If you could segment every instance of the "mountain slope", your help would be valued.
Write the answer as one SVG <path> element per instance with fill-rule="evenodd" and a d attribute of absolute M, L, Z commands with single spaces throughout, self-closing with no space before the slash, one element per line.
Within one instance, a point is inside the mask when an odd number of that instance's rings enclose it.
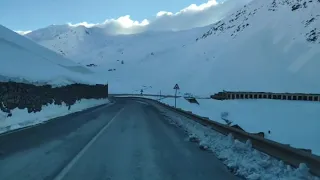
<path fill-rule="evenodd" d="M 30 39 L 35 39 L 41 44 L 56 51 L 65 51 L 65 56 L 84 64 L 94 63 L 101 65 L 92 69 L 103 77 L 108 77 L 114 92 L 139 92 L 141 88 L 148 92 L 157 93 L 161 90 L 165 93 L 172 93 L 172 88 L 175 83 L 179 83 L 183 92 L 201 95 L 208 95 L 218 91 L 225 90 L 289 92 L 320 92 L 320 86 L 317 82 L 319 62 L 319 54 L 320 2 L 316 0 L 255 0 L 228 17 L 210 27 L 199 28 L 181 32 L 155 32 L 121 36 L 111 36 L 104 34 L 102 28 L 85 28 L 81 26 L 57 33 L 51 38 L 42 40 L 36 35 L 36 31 L 27 35 Z M 124 59 L 124 64 L 119 63 Z"/>
<path fill-rule="evenodd" d="M 217 55 L 217 61 L 211 71 L 220 71 L 224 80 L 223 82 L 216 78 L 212 80 L 216 82 L 218 87 L 223 87 L 234 90 L 277 91 L 283 92 L 288 91 L 292 92 L 296 91 L 301 92 L 319 92 L 320 88 L 316 82 L 319 75 L 317 68 L 320 64 L 319 59 L 319 44 L 317 34 L 312 32 L 320 26 L 320 22 L 318 18 L 320 7 L 319 1 L 274 0 L 270 1 L 254 1 L 231 16 L 216 24 L 206 33 L 202 36 L 203 40 L 198 39 L 199 47 L 210 42 L 214 47 L 213 41 L 218 42 L 221 47 L 228 47 L 227 49 L 214 51 Z M 301 9 L 294 9 L 297 5 Z M 301 7 L 300 4 L 306 4 Z M 226 71 L 223 74 L 222 69 Z"/>
<path fill-rule="evenodd" d="M 206 28 L 198 28 L 198 31 L 162 32 L 145 32 L 140 34 L 126 35 L 107 35 L 102 28 L 97 27 L 87 28 L 83 26 L 73 27 L 66 25 L 61 25 L 57 26 L 52 26 L 34 31 L 25 36 L 40 44 L 62 55 L 87 65 L 90 62 L 98 64 L 108 62 L 112 62 L 115 60 L 122 60 L 126 61 L 134 59 L 141 59 L 148 58 L 151 53 L 159 52 L 160 53 L 168 51 L 194 41 L 194 37 L 200 35 Z M 146 51 L 146 44 L 149 51 Z"/>
<path fill-rule="evenodd" d="M 6 81 L 10 80 L 17 81 L 21 81 L 25 82 L 43 84 L 62 85 L 80 82 L 89 84 L 99 82 L 91 79 L 91 77 L 94 73 L 88 69 L 69 60 L 33 42 L 28 39 L 17 34 L 2 26 L 0 26 L 0 47 L 1 51 L 0 58 L 0 81 Z"/>

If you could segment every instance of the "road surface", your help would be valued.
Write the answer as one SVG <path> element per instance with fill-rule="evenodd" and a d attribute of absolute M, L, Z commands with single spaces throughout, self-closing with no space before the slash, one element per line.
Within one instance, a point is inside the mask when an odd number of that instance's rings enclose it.
<path fill-rule="evenodd" d="M 212 153 L 202 150 L 194 143 L 187 141 L 185 133 L 180 129 L 169 124 L 157 109 L 151 105 L 132 100 L 121 99 L 116 101 L 113 105 L 103 106 L 52 120 L 45 124 L 31 128 L 0 136 L 0 180 L 105 180 L 228 180 L 239 179 L 232 174 L 227 169 Z"/>

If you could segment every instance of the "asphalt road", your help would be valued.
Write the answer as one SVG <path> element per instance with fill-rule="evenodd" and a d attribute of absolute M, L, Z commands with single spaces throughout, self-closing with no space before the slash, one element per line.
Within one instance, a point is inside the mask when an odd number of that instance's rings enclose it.
<path fill-rule="evenodd" d="M 55 119 L 45 124 L 31 128 L 0 136 L 0 180 L 98 180 L 221 180 L 229 180 L 238 179 L 211 153 L 200 149 L 197 144 L 187 141 L 185 133 L 180 129 L 169 124 L 156 108 L 150 105 L 132 100 L 121 99 L 112 105 L 95 108 L 78 113 Z"/>

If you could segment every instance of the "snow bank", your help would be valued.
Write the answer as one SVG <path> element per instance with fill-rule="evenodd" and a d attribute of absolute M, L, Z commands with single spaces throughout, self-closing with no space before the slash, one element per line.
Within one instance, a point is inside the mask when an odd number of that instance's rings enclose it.
<path fill-rule="evenodd" d="M 289 144 L 293 147 L 300 148 L 311 149 L 313 154 L 320 155 L 320 145 L 319 141 L 320 137 L 319 131 L 320 123 L 319 119 L 320 115 L 320 103 L 315 102 L 295 101 L 265 100 L 240 100 L 218 101 L 210 99 L 206 100 L 202 99 L 198 99 L 199 105 L 195 104 L 191 104 L 183 98 L 177 98 L 177 107 L 190 111 L 201 116 L 208 117 L 213 120 L 226 124 L 226 122 L 221 118 L 221 114 L 225 112 L 229 114 L 226 118 L 234 124 L 237 124 L 245 130 L 252 133 L 264 132 L 266 138 L 285 144 Z M 166 98 L 161 101 L 170 105 L 174 105 L 174 98 Z"/>
<path fill-rule="evenodd" d="M 89 84 L 102 84 L 106 83 L 106 80 L 99 79 L 99 77 L 93 77 L 94 73 L 88 69 L 70 60 L 65 58 L 50 50 L 37 44 L 26 38 L 21 36 L 6 28 L 0 25 L 0 65 L 0 81 L 5 82 L 9 80 L 19 82 L 27 82 L 35 84 L 50 84 L 56 86 L 58 86 L 76 83 Z"/>
<path fill-rule="evenodd" d="M 199 144 L 202 149 L 207 149 L 213 151 L 217 156 L 220 159 L 237 175 L 245 178 L 251 180 L 318 180 L 320 179 L 309 174 L 309 170 L 305 164 L 301 164 L 299 168 L 295 169 L 290 166 L 286 165 L 281 161 L 279 161 L 267 155 L 252 148 L 250 141 L 243 143 L 233 139 L 232 135 L 225 136 L 211 129 L 201 125 L 190 119 L 181 116 L 173 112 L 162 109 L 163 113 L 171 123 L 183 129 L 188 132 L 190 141 L 199 141 Z"/>
<path fill-rule="evenodd" d="M 19 109 L 17 108 L 11 111 L 12 112 L 12 116 L 11 117 L 7 117 L 7 113 L 0 111 L 0 133 L 2 133 L 17 129 L 35 125 L 38 124 L 43 123 L 51 119 L 69 114 L 76 112 L 81 111 L 88 108 L 104 104 L 109 103 L 109 99 L 83 99 L 79 101 L 78 101 L 73 105 L 71 106 L 70 111 L 64 102 L 62 105 L 56 105 L 52 104 L 45 106 L 43 106 L 41 111 L 36 113 L 28 113 L 27 109 Z"/>

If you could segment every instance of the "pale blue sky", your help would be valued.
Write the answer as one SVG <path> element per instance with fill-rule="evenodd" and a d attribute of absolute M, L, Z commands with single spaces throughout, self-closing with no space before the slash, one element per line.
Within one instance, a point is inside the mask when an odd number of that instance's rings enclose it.
<path fill-rule="evenodd" d="M 155 16 L 157 12 L 162 11 L 176 12 L 192 4 L 199 4 L 207 2 L 209 0 L 26 0 L 0 0 L 0 24 L 14 30 L 32 30 L 47 26 L 51 24 L 63 24 L 68 22 L 75 23 L 83 22 L 85 21 L 91 23 L 100 23 L 107 19 L 116 18 L 125 15 L 130 15 L 131 19 L 138 20 L 149 19 Z M 223 0 L 217 0 L 217 2 L 221 2 Z"/>

